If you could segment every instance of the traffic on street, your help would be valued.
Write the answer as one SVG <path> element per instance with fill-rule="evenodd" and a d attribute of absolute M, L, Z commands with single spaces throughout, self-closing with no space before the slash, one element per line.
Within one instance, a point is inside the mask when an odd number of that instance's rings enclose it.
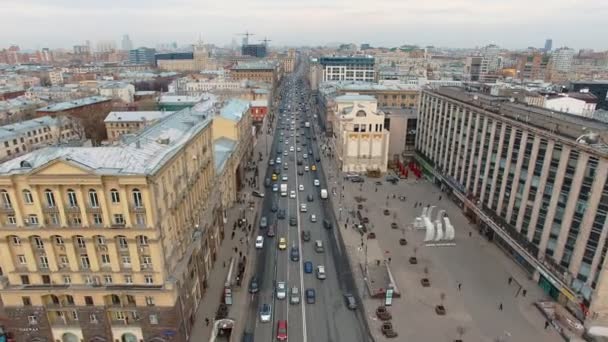
<path fill-rule="evenodd" d="M 303 77 L 305 73 L 305 63 L 300 63 L 296 71 L 284 79 L 280 88 L 280 103 L 269 149 L 268 168 L 265 175 L 261 175 L 259 192 L 263 193 L 263 203 L 259 217 L 255 242 L 256 263 L 247 284 L 251 298 L 244 335 L 256 341 L 369 341 L 369 333 L 362 310 L 358 310 L 359 299 L 346 253 L 341 246 L 336 218 L 330 208 L 328 188 L 322 167 L 315 129 L 316 116 L 311 112 L 309 88 Z"/>

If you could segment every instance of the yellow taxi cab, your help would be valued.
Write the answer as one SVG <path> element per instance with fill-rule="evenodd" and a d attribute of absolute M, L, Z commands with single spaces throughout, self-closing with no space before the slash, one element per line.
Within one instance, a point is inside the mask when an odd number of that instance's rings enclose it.
<path fill-rule="evenodd" d="M 273 172 L 272 177 L 272 181 L 277 181 L 278 177 L 276 173 L 275 175 Z"/>
<path fill-rule="evenodd" d="M 279 239 L 278 248 L 281 250 L 285 250 L 287 247 L 287 243 L 286 238 L 283 237 Z"/>
<path fill-rule="evenodd" d="M 314 163 L 311 167 L 312 172 L 313 171 L 316 171 L 317 169 L 316 165 Z"/>

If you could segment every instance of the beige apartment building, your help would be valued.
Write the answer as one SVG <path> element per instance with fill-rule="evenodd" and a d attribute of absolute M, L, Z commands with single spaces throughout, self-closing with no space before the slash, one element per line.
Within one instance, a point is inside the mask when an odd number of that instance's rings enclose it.
<path fill-rule="evenodd" d="M 606 323 L 608 315 L 608 276 L 605 272 L 608 228 L 608 125 L 595 120 L 509 101 L 501 98 L 466 92 L 458 87 L 422 91 L 416 147 L 420 154 L 418 159 L 431 178 L 461 203 L 466 214 L 480 226 L 480 232 L 500 246 L 522 266 L 547 294 L 568 307 L 571 311 L 590 325 Z"/>
<path fill-rule="evenodd" d="M 130 111 L 128 112 L 110 112 L 104 121 L 106 129 L 107 135 L 109 141 L 116 141 L 124 134 L 131 134 L 139 132 L 142 129 L 155 123 L 159 120 L 174 113 L 173 111 Z"/>
<path fill-rule="evenodd" d="M 334 141 L 337 162 L 341 170 L 345 172 L 363 172 L 375 170 L 385 173 L 387 169 L 389 146 L 389 132 L 384 127 L 384 113 L 377 108 L 377 101 L 373 96 L 356 94 L 346 94 L 335 98 L 334 123 L 336 137 Z"/>
<path fill-rule="evenodd" d="M 172 341 L 188 341 L 195 314 L 207 287 L 207 276 L 215 260 L 223 236 L 224 204 L 230 204 L 230 199 L 223 199 L 220 193 L 230 190 L 219 186 L 237 186 L 216 182 L 216 172 L 230 172 L 214 161 L 214 136 L 232 136 L 234 130 L 224 133 L 214 131 L 214 117 L 222 106 L 213 96 L 206 96 L 203 102 L 170 115 L 114 146 L 87 148 L 47 148 L 35 151 L 0 165 L 0 232 L 0 296 L 17 341 L 166 341 L 169 335 Z M 234 105 L 224 113 L 237 117 L 233 111 L 243 108 Z M 243 143 L 237 140 L 233 150 L 238 150 Z M 242 132 L 248 132 L 243 120 Z"/>

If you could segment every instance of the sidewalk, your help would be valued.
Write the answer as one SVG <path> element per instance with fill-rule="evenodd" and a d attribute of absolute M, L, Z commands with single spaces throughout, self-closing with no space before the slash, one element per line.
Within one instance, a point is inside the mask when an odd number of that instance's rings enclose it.
<path fill-rule="evenodd" d="M 247 289 L 250 271 L 255 264 L 255 255 L 252 241 L 257 228 L 255 220 L 263 201 L 263 198 L 253 198 L 255 202 L 254 208 L 247 208 L 247 201 L 241 204 L 235 203 L 227 212 L 227 221 L 225 225 L 226 236 L 219 249 L 217 261 L 211 270 L 208 279 L 208 287 L 202 299 L 196 314 L 196 322 L 189 337 L 191 342 L 205 342 L 209 340 L 216 311 L 223 299 L 224 285 L 227 275 L 231 258 L 242 252 L 247 258 L 247 263 L 241 288 L 235 287 L 233 291 L 233 304 L 229 306 L 229 312 L 228 316 L 236 321 L 236 327 L 232 334 L 235 341 L 239 340 L 244 331 L 247 309 L 250 299 Z M 265 152 L 265 134 L 267 134 L 267 127 L 263 126 L 259 135 L 252 155 L 258 166 L 258 175 L 262 178 L 256 182 L 263 188 L 263 178 L 266 173 L 268 162 L 268 157 Z M 239 228 L 233 230 L 235 223 L 244 211 L 247 222 L 243 231 Z M 251 191 L 260 189 L 249 187 L 245 180 L 243 188 L 238 197 L 250 197 Z M 254 171 L 248 171 L 245 175 L 246 179 L 254 177 Z M 247 231 L 246 226 L 252 224 L 251 232 Z M 258 161 L 259 152 L 262 156 L 262 161 Z M 209 319 L 209 324 L 206 324 L 206 319 Z M 233 231 L 235 236 L 231 238 Z"/>

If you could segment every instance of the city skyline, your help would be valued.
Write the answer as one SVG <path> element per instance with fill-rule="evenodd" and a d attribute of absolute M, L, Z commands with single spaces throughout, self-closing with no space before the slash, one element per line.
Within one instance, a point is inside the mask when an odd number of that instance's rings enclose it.
<path fill-rule="evenodd" d="M 503 4 L 489 4 L 477 0 L 445 3 L 441 1 L 422 4 L 408 1 L 382 0 L 369 9 L 369 3 L 358 1 L 348 3 L 348 8 L 337 2 L 282 3 L 275 0 L 266 0 L 255 3 L 207 4 L 191 0 L 147 1 L 133 1 L 128 4 L 114 0 L 103 2 L 83 3 L 72 0 L 60 0 L 49 4 L 39 0 L 18 1 L 8 0 L 1 4 L 0 38 L 6 45 L 17 44 L 24 49 L 57 48 L 69 48 L 88 40 L 92 42 L 112 40 L 118 43 L 124 34 L 129 34 L 136 47 L 176 41 L 183 45 L 195 42 L 201 34 L 204 41 L 220 45 L 228 45 L 234 37 L 240 42 L 238 34 L 248 30 L 257 34 L 250 39 L 255 42 L 268 35 L 273 45 L 303 45 L 316 46 L 336 42 L 369 43 L 373 46 L 398 46 L 404 44 L 430 45 L 453 48 L 472 48 L 492 43 L 508 49 L 524 49 L 529 46 L 542 48 L 546 38 L 554 38 L 554 48 L 565 46 L 577 49 L 588 48 L 601 51 L 608 49 L 599 31 L 594 28 L 602 25 L 602 16 L 608 9 L 608 5 L 596 0 L 584 7 L 564 0 L 557 2 L 540 1 L 532 4 L 519 0 Z M 546 8 L 552 8 L 552 16 L 545 16 Z M 36 25 L 22 25 L 35 20 Z M 317 18 L 312 23 L 308 18 Z"/>

